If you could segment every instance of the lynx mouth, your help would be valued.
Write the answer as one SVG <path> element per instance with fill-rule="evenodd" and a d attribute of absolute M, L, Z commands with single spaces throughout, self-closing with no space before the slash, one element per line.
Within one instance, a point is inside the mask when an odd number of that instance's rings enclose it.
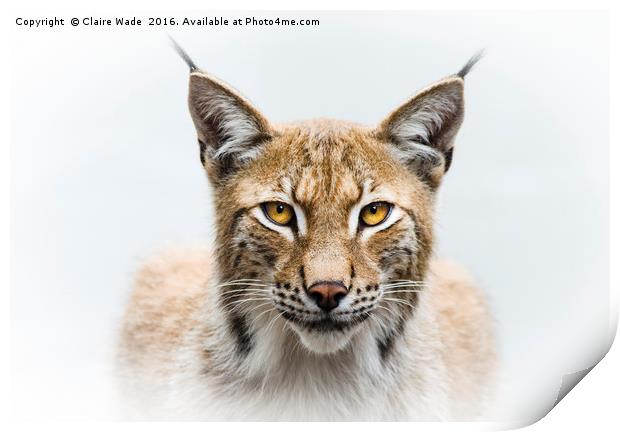
<path fill-rule="evenodd" d="M 370 312 L 363 312 L 348 316 L 349 317 L 343 317 L 343 313 L 338 314 L 330 313 L 325 314 L 315 319 L 302 319 L 288 312 L 283 312 L 282 316 L 289 321 L 308 331 L 325 332 L 343 332 L 352 328 L 360 324 L 370 317 Z"/>

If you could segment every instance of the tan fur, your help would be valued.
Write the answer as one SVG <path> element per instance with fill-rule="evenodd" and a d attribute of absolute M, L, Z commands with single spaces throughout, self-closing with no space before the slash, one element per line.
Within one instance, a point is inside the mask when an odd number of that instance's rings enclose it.
<path fill-rule="evenodd" d="M 149 368 L 165 369 L 171 360 L 170 355 L 181 343 L 187 330 L 198 323 L 194 322 L 196 312 L 204 301 L 206 286 L 212 266 L 212 259 L 208 250 L 196 248 L 170 251 L 152 258 L 140 269 L 135 278 L 135 287 L 129 300 L 122 333 L 122 344 L 132 349 L 126 353 L 132 355 L 134 361 Z"/>
<path fill-rule="evenodd" d="M 212 269 L 212 259 L 208 250 L 197 248 L 188 248 L 171 250 L 150 258 L 140 269 L 136 275 L 134 288 L 128 302 L 120 335 L 119 364 L 119 372 L 122 376 L 123 393 L 129 397 L 123 402 L 134 406 L 124 406 L 122 411 L 129 415 L 145 414 L 151 417 L 157 417 L 151 410 L 161 403 L 160 396 L 162 390 L 161 377 L 169 376 L 174 364 L 175 350 L 180 347 L 188 330 L 197 324 L 197 312 L 204 302 L 205 288 Z"/>
<path fill-rule="evenodd" d="M 430 281 L 431 285 L 429 302 L 440 317 L 438 321 L 441 344 L 441 355 L 447 367 L 448 375 L 455 393 L 454 399 L 465 398 L 477 393 L 482 398 L 489 398 L 491 394 L 484 395 L 480 390 L 481 383 L 488 383 L 494 379 L 497 368 L 494 327 L 487 305 L 485 296 L 477 287 L 468 272 L 453 262 L 433 260 L 430 266 Z M 467 413 L 460 413 L 463 418 L 467 418 Z"/>
<path fill-rule="evenodd" d="M 136 277 L 133 293 L 129 303 L 123 327 L 120 355 L 127 364 L 131 364 L 131 373 L 143 375 L 141 381 L 170 379 L 170 368 L 174 363 L 174 353 L 184 345 L 183 335 L 193 326 L 199 325 L 200 309 L 207 304 L 209 293 L 205 288 L 205 281 L 212 276 L 212 260 L 209 249 L 178 249 L 158 255 L 145 263 Z M 480 398 L 488 399 L 493 393 L 484 393 L 497 368 L 494 338 L 494 330 L 484 296 L 473 282 L 471 276 L 461 267 L 454 263 L 440 260 L 432 260 L 430 265 L 431 283 L 428 288 L 426 300 L 437 313 L 432 322 L 425 323 L 426 329 L 438 347 L 441 357 L 446 363 L 450 381 L 456 399 Z M 458 412 L 453 415 L 455 420 L 465 420 L 473 418 L 470 412 Z M 143 398 L 150 392 L 142 388 L 137 394 Z"/>
<path fill-rule="evenodd" d="M 203 248 L 172 251 L 152 259 L 138 273 L 123 325 L 119 357 L 125 392 L 132 395 L 139 413 L 158 418 L 297 420 L 433 420 L 478 418 L 490 397 L 496 360 L 492 322 L 483 296 L 469 276 L 458 266 L 433 259 L 433 214 L 436 191 L 451 161 L 453 142 L 463 118 L 463 77 L 452 76 L 420 92 L 374 129 L 336 120 L 318 120 L 274 126 L 234 90 L 200 71 L 190 77 L 190 108 L 200 143 L 202 162 L 213 186 L 217 232 L 213 254 Z M 320 307 L 309 286 L 338 286 L 343 295 L 330 311 Z M 295 216 L 288 225 L 275 224 L 265 213 L 264 204 L 274 202 L 287 204 Z M 379 202 L 390 207 L 383 221 L 371 227 L 360 218 L 362 207 Z"/>

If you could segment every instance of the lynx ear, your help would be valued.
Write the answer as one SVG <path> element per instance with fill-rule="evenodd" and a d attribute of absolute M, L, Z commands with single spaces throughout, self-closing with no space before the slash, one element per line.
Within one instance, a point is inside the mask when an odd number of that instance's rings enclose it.
<path fill-rule="evenodd" d="M 379 127 L 379 136 L 392 144 L 395 156 L 413 170 L 433 187 L 438 186 L 442 176 L 449 169 L 452 159 L 454 139 L 463 120 L 464 106 L 464 99 L 463 94 L 464 82 L 460 73 L 438 82 L 423 90 L 407 102 L 401 106 L 384 120 Z"/>
<path fill-rule="evenodd" d="M 190 74 L 189 107 L 197 132 L 200 149 L 201 160 L 213 182 L 218 183 L 232 174 L 241 166 L 256 157 L 259 153 L 263 145 L 271 136 L 272 131 L 267 120 L 246 100 L 229 87 L 220 81 L 198 70 L 194 69 Z"/>

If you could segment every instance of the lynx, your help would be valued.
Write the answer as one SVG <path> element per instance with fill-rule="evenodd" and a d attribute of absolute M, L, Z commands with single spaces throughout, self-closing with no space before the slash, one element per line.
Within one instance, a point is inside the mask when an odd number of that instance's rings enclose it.
<path fill-rule="evenodd" d="M 179 47 L 189 67 L 189 108 L 197 133 L 201 161 L 213 189 L 216 233 L 215 247 L 172 250 L 151 259 L 138 272 L 122 326 L 119 356 L 120 376 L 130 415 L 142 418 L 212 420 L 479 420 L 492 395 L 496 361 L 493 324 L 484 296 L 464 269 L 433 256 L 433 209 L 438 188 L 452 161 L 454 140 L 464 116 L 464 78 L 478 59 L 476 55 L 457 73 L 428 86 L 387 116 L 376 128 L 329 119 L 279 125 L 271 124 L 250 102 L 226 84 L 198 68 Z"/>

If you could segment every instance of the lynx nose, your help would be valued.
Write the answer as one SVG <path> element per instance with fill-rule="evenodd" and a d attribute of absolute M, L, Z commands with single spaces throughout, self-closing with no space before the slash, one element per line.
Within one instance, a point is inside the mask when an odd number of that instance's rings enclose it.
<path fill-rule="evenodd" d="M 320 281 L 310 286 L 307 290 L 308 296 L 313 299 L 320 308 L 327 312 L 337 307 L 340 301 L 347 295 L 348 291 L 346 287 L 341 282 L 331 281 Z"/>

